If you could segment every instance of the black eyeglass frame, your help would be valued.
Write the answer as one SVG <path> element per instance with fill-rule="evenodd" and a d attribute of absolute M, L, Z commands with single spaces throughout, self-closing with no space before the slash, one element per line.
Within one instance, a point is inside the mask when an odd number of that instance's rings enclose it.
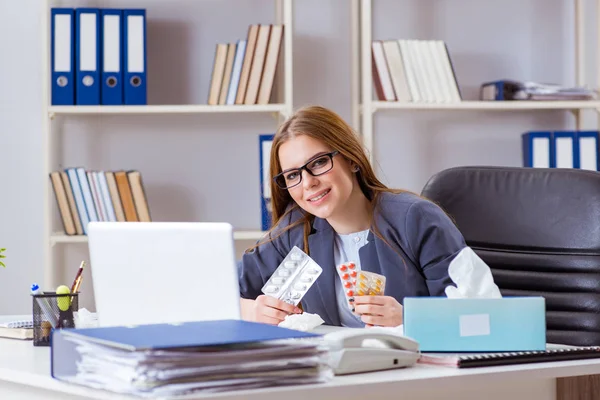
<path fill-rule="evenodd" d="M 299 168 L 295 168 L 284 171 L 276 175 L 273 179 L 276 185 L 282 189 L 289 189 L 298 186 L 302 181 L 302 171 L 304 170 L 312 176 L 319 176 L 324 174 L 332 170 L 334 165 L 333 161 L 333 157 L 339 154 L 338 149 L 329 153 L 321 154 L 316 156 L 312 158 Z M 317 174 L 313 173 L 308 167 L 309 164 L 320 158 L 325 156 L 329 157 L 331 163 L 331 167 L 327 170 Z M 281 186 L 277 180 L 285 174 L 289 173 L 294 171 L 298 172 L 300 179 L 297 183 L 291 186 Z"/>

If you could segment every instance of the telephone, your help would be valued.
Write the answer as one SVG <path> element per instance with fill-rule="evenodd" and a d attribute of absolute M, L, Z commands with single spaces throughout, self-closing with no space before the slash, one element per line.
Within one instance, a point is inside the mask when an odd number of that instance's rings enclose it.
<path fill-rule="evenodd" d="M 330 365 L 336 375 L 341 375 L 365 372 L 408 367 L 414 365 L 420 357 L 419 344 L 410 338 L 387 332 L 378 332 L 371 329 L 351 329 L 331 332 L 326 334 L 324 338 L 329 348 L 330 354 Z"/>

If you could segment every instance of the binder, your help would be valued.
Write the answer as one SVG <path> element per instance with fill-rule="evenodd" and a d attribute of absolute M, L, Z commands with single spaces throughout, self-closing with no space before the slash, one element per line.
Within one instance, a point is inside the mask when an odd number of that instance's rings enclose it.
<path fill-rule="evenodd" d="M 96 8 L 79 8 L 75 10 L 76 14 L 76 105 L 99 105 L 101 100 L 100 95 L 100 27 L 101 23 L 100 18 L 100 10 Z"/>
<path fill-rule="evenodd" d="M 102 37 L 102 57 L 101 80 L 102 84 L 101 91 L 101 104 L 106 105 L 119 105 L 123 104 L 123 69 L 122 50 L 123 14 L 122 10 L 116 9 L 101 9 Z"/>
<path fill-rule="evenodd" d="M 556 131 L 552 133 L 552 138 L 554 150 L 554 168 L 576 168 L 579 162 L 576 156 L 576 150 L 575 145 L 576 139 L 575 132 L 569 131 Z"/>
<path fill-rule="evenodd" d="M 125 105 L 147 105 L 147 90 L 146 69 L 147 65 L 146 40 L 146 9 L 127 9 L 123 11 L 123 60 L 124 82 L 123 97 Z"/>
<path fill-rule="evenodd" d="M 51 101 L 52 105 L 75 105 L 75 75 L 74 71 L 75 43 L 74 37 L 75 31 L 75 10 L 71 8 L 51 8 Z"/>
<path fill-rule="evenodd" d="M 549 168 L 554 167 L 554 149 L 551 132 L 545 132 L 541 131 L 537 132 L 532 131 L 522 134 L 522 149 L 523 167 L 541 168 Z"/>
<path fill-rule="evenodd" d="M 261 323 L 232 319 L 228 320 L 195 321 L 170 324 L 172 323 L 147 324 L 132 326 L 121 326 L 73 329 L 54 330 L 52 334 L 54 339 L 60 331 L 60 337 L 70 337 L 92 343 L 100 343 L 107 346 L 130 351 L 180 349 L 219 346 L 233 346 L 248 343 L 253 343 L 296 338 L 310 338 L 322 336 L 315 333 L 299 331 Z M 53 362 L 60 361 L 60 351 L 53 346 L 51 358 Z"/>
<path fill-rule="evenodd" d="M 480 99 L 484 101 L 492 101 L 513 100 L 515 93 L 519 91 L 520 89 L 519 85 L 516 82 L 508 80 L 496 80 L 482 83 L 480 89 Z"/>
<path fill-rule="evenodd" d="M 575 140 L 576 168 L 594 171 L 600 171 L 600 154 L 599 150 L 600 142 L 599 131 L 576 131 L 575 134 L 576 139 Z"/>
<path fill-rule="evenodd" d="M 272 212 L 270 200 L 271 198 L 271 183 L 269 171 L 270 163 L 270 155 L 274 134 L 263 134 L 259 136 L 259 141 L 260 167 L 259 165 L 261 196 L 261 229 L 264 231 L 270 229 L 272 222 Z"/>

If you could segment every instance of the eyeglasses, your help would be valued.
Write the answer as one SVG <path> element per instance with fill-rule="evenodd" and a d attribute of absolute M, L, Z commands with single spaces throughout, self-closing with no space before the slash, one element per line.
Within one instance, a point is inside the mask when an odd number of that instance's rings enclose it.
<path fill-rule="evenodd" d="M 330 171 L 333 167 L 333 157 L 340 153 L 337 151 L 333 151 L 333 152 L 321 155 L 318 156 L 310 160 L 304 165 L 298 168 L 285 171 L 275 176 L 273 179 L 278 186 L 282 189 L 289 189 L 300 184 L 302 180 L 302 171 L 305 170 L 312 176 L 318 176 Z"/>

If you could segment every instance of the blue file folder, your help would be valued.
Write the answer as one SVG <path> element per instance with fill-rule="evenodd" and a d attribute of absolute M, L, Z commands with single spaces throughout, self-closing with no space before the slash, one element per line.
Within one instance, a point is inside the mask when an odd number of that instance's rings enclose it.
<path fill-rule="evenodd" d="M 58 329 L 51 331 L 51 376 L 56 379 L 63 379 L 68 381 L 77 374 L 77 365 L 81 358 L 81 354 L 77 350 L 78 343 L 100 344 L 116 350 L 135 352 L 141 352 L 155 350 L 175 350 L 213 348 L 217 351 L 234 350 L 243 344 L 260 343 L 289 339 L 312 338 L 322 336 L 314 333 L 299 331 L 266 324 L 239 320 L 215 320 L 191 322 L 176 324 L 152 324 L 127 327 L 121 326 L 96 328 Z"/>
<path fill-rule="evenodd" d="M 144 350 L 193 348 L 213 346 L 230 346 L 248 343 L 253 343 L 285 339 L 318 337 L 320 334 L 289 329 L 271 325 L 241 320 L 212 320 L 208 321 L 197 321 L 173 324 L 149 324 L 134 326 L 123 326 L 53 330 L 53 340 L 57 334 L 79 338 L 86 341 L 104 344 L 113 347 L 131 351 L 140 351 Z"/>
<path fill-rule="evenodd" d="M 261 195 L 261 229 L 264 231 L 270 229 L 272 222 L 272 213 L 270 201 L 271 197 L 271 191 L 270 186 L 271 184 L 269 171 L 271 146 L 273 141 L 274 135 L 272 134 L 264 134 L 259 136 L 259 151 L 260 157 L 259 161 L 260 163 L 259 167 Z"/>
<path fill-rule="evenodd" d="M 101 28 L 100 10 L 96 8 L 77 8 L 76 14 L 76 105 L 99 105 L 101 99 L 100 94 L 101 90 L 100 73 L 100 60 Z"/>
<path fill-rule="evenodd" d="M 544 168 L 553 168 L 555 165 L 554 144 L 552 138 L 551 132 L 527 132 L 522 135 L 522 149 L 523 167 Z"/>
<path fill-rule="evenodd" d="M 124 38 L 123 42 L 124 76 L 124 104 L 129 105 L 147 105 L 147 79 L 146 27 L 146 10 L 142 9 L 125 9 L 123 13 Z"/>
<path fill-rule="evenodd" d="M 101 104 L 106 105 L 119 105 L 123 104 L 123 59 L 122 55 L 123 39 L 123 14 L 122 10 L 116 9 L 101 9 L 102 27 L 102 41 L 101 94 Z"/>
<path fill-rule="evenodd" d="M 75 41 L 74 37 L 75 33 L 75 10 L 71 8 L 51 8 L 51 15 L 51 101 L 52 105 L 75 105 Z"/>
<path fill-rule="evenodd" d="M 600 171 L 600 148 L 599 150 L 600 142 L 599 131 L 593 131 L 575 131 L 575 150 L 576 168 L 594 171 Z"/>
<path fill-rule="evenodd" d="M 551 145 L 554 149 L 554 161 L 552 166 L 556 168 L 578 168 L 579 161 L 576 146 L 576 136 L 574 131 L 553 131 L 551 135 L 552 144 Z"/>

